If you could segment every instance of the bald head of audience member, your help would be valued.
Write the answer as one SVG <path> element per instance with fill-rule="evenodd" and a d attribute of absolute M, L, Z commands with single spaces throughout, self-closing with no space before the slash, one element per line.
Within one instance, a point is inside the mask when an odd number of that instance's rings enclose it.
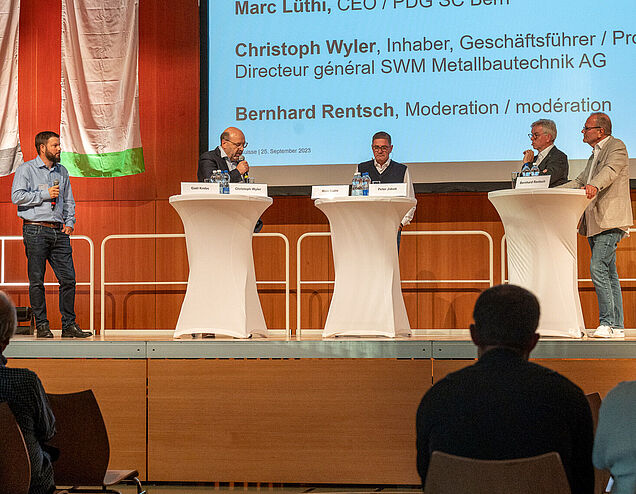
<path fill-rule="evenodd" d="M 0 354 L 2 354 L 4 350 L 8 345 L 10 340 L 14 335 L 17 324 L 17 319 L 15 306 L 9 297 L 2 291 L 0 291 Z"/>
<path fill-rule="evenodd" d="M 483 292 L 479 297 L 475 305 L 473 313 L 474 324 L 470 325 L 471 338 L 478 347 L 478 353 L 479 357 L 493 348 L 504 347 L 514 350 L 527 359 L 538 342 L 539 334 L 535 332 L 538 326 L 540 311 L 539 303 L 536 297 L 526 289 L 513 285 L 497 285 Z"/>

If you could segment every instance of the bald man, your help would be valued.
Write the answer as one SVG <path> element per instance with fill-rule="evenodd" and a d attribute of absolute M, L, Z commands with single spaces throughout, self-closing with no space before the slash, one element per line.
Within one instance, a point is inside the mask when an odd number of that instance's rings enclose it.
<path fill-rule="evenodd" d="M 243 132 L 237 128 L 233 127 L 229 127 L 220 135 L 220 145 L 213 150 L 205 152 L 200 156 L 198 165 L 197 178 L 200 183 L 211 177 L 213 172 L 217 170 L 225 171 L 229 171 L 230 175 L 230 183 L 242 182 L 249 169 L 248 162 L 242 158 L 243 151 L 247 146 Z"/>
<path fill-rule="evenodd" d="M 243 182 L 249 170 L 249 166 L 247 161 L 242 156 L 243 150 L 248 146 L 243 133 L 240 129 L 233 127 L 229 127 L 220 135 L 220 145 L 213 149 L 202 154 L 199 158 L 197 176 L 198 181 L 202 182 L 211 177 L 214 171 L 218 170 L 225 171 L 229 171 L 230 177 L 230 183 Z M 260 217 L 254 228 L 254 233 L 259 233 L 264 225 Z"/>
<path fill-rule="evenodd" d="M 587 198 L 592 200 L 582 216 L 579 227 L 579 233 L 587 237 L 591 250 L 590 272 L 597 296 L 599 311 L 599 325 L 592 336 L 602 338 L 624 338 L 624 319 L 621 287 L 616 267 L 616 251 L 619 241 L 628 234 L 629 229 L 633 223 L 633 217 L 630 192 L 630 168 L 626 146 L 622 141 L 612 136 L 612 125 L 609 115 L 598 112 L 590 114 L 582 129 L 583 141 L 592 147 L 593 151 L 585 168 L 576 179 L 564 184 L 563 187 L 585 189 Z"/>

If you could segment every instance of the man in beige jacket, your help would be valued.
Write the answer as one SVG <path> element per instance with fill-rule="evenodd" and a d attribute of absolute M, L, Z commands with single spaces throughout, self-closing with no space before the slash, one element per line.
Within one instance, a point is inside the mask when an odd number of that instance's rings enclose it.
<path fill-rule="evenodd" d="M 623 142 L 612 136 L 612 125 L 609 116 L 603 113 L 592 113 L 588 118 L 582 130 L 583 140 L 593 148 L 593 153 L 582 173 L 575 179 L 562 186 L 572 188 L 585 188 L 588 199 L 592 199 L 581 219 L 579 233 L 587 237 L 592 251 L 590 267 L 591 277 L 596 291 L 599 308 L 599 326 L 592 336 L 604 338 L 617 338 L 624 337 L 623 309 L 621 288 L 616 268 L 616 250 L 618 243 L 627 233 L 633 222 L 629 182 L 630 174 L 627 150 Z"/>

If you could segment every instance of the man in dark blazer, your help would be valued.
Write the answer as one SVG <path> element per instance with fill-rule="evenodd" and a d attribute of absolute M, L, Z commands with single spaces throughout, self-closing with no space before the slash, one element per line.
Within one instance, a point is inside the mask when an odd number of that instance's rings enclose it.
<path fill-rule="evenodd" d="M 523 163 L 537 164 L 540 170 L 540 175 L 551 175 L 549 187 L 555 187 L 563 184 L 568 181 L 569 166 L 566 154 L 556 148 L 554 144 L 557 134 L 556 125 L 554 121 L 547 119 L 541 119 L 532 123 L 530 137 L 532 143 L 532 147 L 538 151 L 536 156 L 532 150 L 524 151 Z"/>
<path fill-rule="evenodd" d="M 199 157 L 197 176 L 198 181 L 202 182 L 206 179 L 211 178 L 213 172 L 217 170 L 225 171 L 229 171 L 230 175 L 230 182 L 235 183 L 243 181 L 245 176 L 249 170 L 248 162 L 242 156 L 243 151 L 247 146 L 243 132 L 237 128 L 233 127 L 229 127 L 220 135 L 220 145 L 214 149 L 204 153 Z"/>
<path fill-rule="evenodd" d="M 209 179 L 215 170 L 229 171 L 230 178 L 230 182 L 236 183 L 245 181 L 249 170 L 249 165 L 242 155 L 243 151 L 247 146 L 244 134 L 240 129 L 233 127 L 229 127 L 220 135 L 220 145 L 214 149 L 206 152 L 201 155 L 198 163 L 197 178 L 200 183 Z M 254 231 L 256 233 L 260 232 L 263 226 L 263 221 L 259 218 L 255 226 Z"/>
<path fill-rule="evenodd" d="M 532 293 L 516 285 L 498 285 L 483 292 L 476 302 L 473 314 L 474 322 L 470 327 L 471 338 L 477 347 L 478 361 L 472 365 L 450 374 L 435 384 L 424 396 L 419 406 L 416 417 L 417 445 L 417 467 L 424 486 L 432 452 L 437 451 L 464 457 L 488 460 L 503 460 L 535 456 L 554 451 L 559 453 L 573 494 L 592 494 L 594 490 L 594 472 L 592 463 L 593 423 L 590 408 L 582 390 L 557 372 L 528 361 L 530 353 L 538 342 L 539 336 L 536 332 L 540 313 L 539 302 Z"/>

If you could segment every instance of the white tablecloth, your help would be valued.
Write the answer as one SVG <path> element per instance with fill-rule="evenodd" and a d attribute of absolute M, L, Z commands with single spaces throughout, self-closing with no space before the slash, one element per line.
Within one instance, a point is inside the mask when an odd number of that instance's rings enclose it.
<path fill-rule="evenodd" d="M 525 287 L 536 295 L 541 305 L 541 314 L 538 331 L 541 335 L 550 336 L 581 337 L 584 324 L 577 283 L 577 224 L 589 201 L 582 189 L 522 189 L 490 192 L 488 197 L 497 210 L 502 220 L 506 234 L 508 258 L 508 275 L 510 283 Z"/>
<path fill-rule="evenodd" d="M 267 335 L 267 330 L 256 286 L 252 247 L 252 236 L 254 227 L 259 217 L 272 203 L 271 197 L 255 197 L 235 195 L 187 194 L 170 197 L 169 201 L 179 214 L 184 225 L 189 265 L 188 285 L 174 335 L 178 337 L 184 334 L 209 333 L 220 334 L 247 339 L 252 333 Z"/>
<path fill-rule="evenodd" d="M 397 247 L 397 233 L 400 222 L 408 210 L 416 204 L 416 200 L 402 197 L 340 197 L 331 199 L 317 199 L 314 204 L 328 217 L 331 229 L 335 274 L 335 286 L 323 334 L 325 337 L 341 335 L 382 336 L 392 337 L 410 334 L 410 327 L 402 294 Z"/>

